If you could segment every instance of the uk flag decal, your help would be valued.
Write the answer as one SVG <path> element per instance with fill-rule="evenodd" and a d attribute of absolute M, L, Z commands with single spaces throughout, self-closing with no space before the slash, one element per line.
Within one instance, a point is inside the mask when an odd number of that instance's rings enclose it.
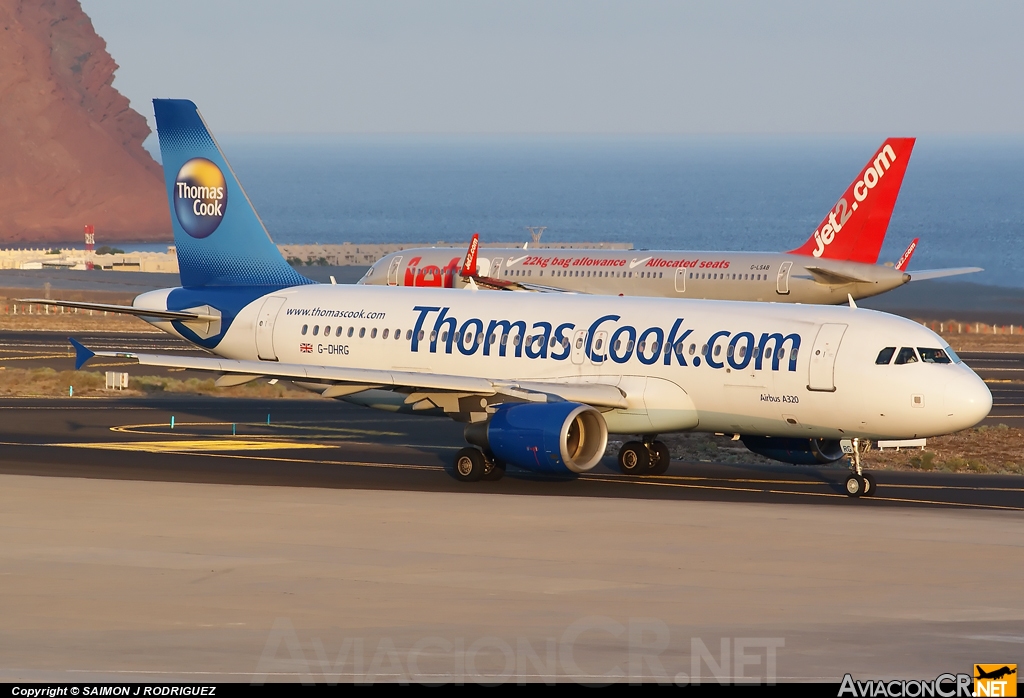
<path fill-rule="evenodd" d="M 300 352 L 305 353 L 312 353 L 313 351 L 312 345 L 308 343 L 300 343 Z"/>

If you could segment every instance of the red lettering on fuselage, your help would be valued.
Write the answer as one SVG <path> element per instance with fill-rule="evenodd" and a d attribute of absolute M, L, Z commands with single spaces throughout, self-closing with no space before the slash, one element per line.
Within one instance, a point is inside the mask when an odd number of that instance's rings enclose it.
<path fill-rule="evenodd" d="M 427 287 L 436 287 L 453 288 L 455 277 L 461 265 L 461 258 L 457 257 L 452 259 L 445 267 L 440 268 L 436 265 L 428 265 L 421 268 L 417 268 L 422 260 L 421 256 L 410 259 L 405 271 L 404 280 L 404 286 Z"/>

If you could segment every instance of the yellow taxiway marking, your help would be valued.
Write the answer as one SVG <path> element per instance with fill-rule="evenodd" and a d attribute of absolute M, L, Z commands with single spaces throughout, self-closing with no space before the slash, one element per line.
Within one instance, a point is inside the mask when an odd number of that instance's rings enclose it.
<path fill-rule="evenodd" d="M 49 444 L 50 446 L 76 448 L 146 452 L 157 453 L 175 453 L 237 451 L 310 449 L 323 449 L 336 448 L 336 446 L 320 444 L 250 439 L 204 439 L 200 440 L 136 441 L 80 443 L 63 443 Z"/>
<path fill-rule="evenodd" d="M 265 422 L 247 422 L 243 423 L 221 422 L 175 422 L 175 432 L 190 427 L 222 427 L 226 429 L 235 424 L 239 427 L 255 427 L 274 430 L 286 431 L 298 431 L 315 432 L 309 436 L 303 435 L 302 438 L 317 438 L 318 434 L 324 438 L 358 435 L 367 436 L 402 436 L 400 432 L 320 426 L 304 426 L 299 423 L 266 424 Z M 111 432 L 145 435 L 166 436 L 171 433 L 167 422 L 147 424 L 133 424 L 110 427 Z M 247 435 L 247 438 L 259 439 L 264 438 L 280 438 L 272 435 Z M 191 436 L 198 436 L 194 432 Z"/>

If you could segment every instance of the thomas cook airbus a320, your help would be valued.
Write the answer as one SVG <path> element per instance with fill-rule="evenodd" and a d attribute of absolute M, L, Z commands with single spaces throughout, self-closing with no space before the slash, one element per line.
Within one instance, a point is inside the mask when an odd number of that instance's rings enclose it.
<path fill-rule="evenodd" d="M 215 355 L 210 357 L 182 357 L 122 351 L 96 353 L 133 359 L 140 364 L 218 372 L 220 385 L 233 385 L 263 377 L 288 379 L 323 396 L 383 410 L 446 416 L 465 423 L 468 446 L 457 452 L 451 472 L 460 480 L 498 479 L 507 467 L 569 476 L 594 469 L 604 454 L 609 433 L 636 435 L 618 453 L 621 470 L 638 476 L 665 471 L 670 457 L 657 434 L 680 431 L 735 433 L 752 451 L 794 463 L 829 462 L 843 457 L 841 443 L 850 438 L 893 439 L 934 436 L 968 428 L 987 416 L 993 400 L 986 386 L 935 333 L 909 320 L 860 308 L 657 298 L 493 293 L 451 289 L 321 285 L 302 277 L 281 257 L 192 101 L 156 99 L 154 103 L 182 286 L 140 294 L 130 306 L 37 300 L 54 304 L 130 313 Z M 845 481 L 851 497 L 874 491 L 873 479 L 856 468 Z M 95 354 L 74 340 L 79 367 Z"/>

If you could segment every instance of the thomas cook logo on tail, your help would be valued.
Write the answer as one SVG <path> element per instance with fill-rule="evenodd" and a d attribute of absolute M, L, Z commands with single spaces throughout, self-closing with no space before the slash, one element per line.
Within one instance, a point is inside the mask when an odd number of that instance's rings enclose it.
<path fill-rule="evenodd" d="M 224 175 L 216 164 L 206 158 L 193 158 L 185 163 L 180 169 L 175 180 L 173 193 L 174 209 L 178 220 L 185 232 L 192 237 L 199 239 L 207 237 L 214 232 L 222 221 L 227 205 L 227 189 Z"/>

